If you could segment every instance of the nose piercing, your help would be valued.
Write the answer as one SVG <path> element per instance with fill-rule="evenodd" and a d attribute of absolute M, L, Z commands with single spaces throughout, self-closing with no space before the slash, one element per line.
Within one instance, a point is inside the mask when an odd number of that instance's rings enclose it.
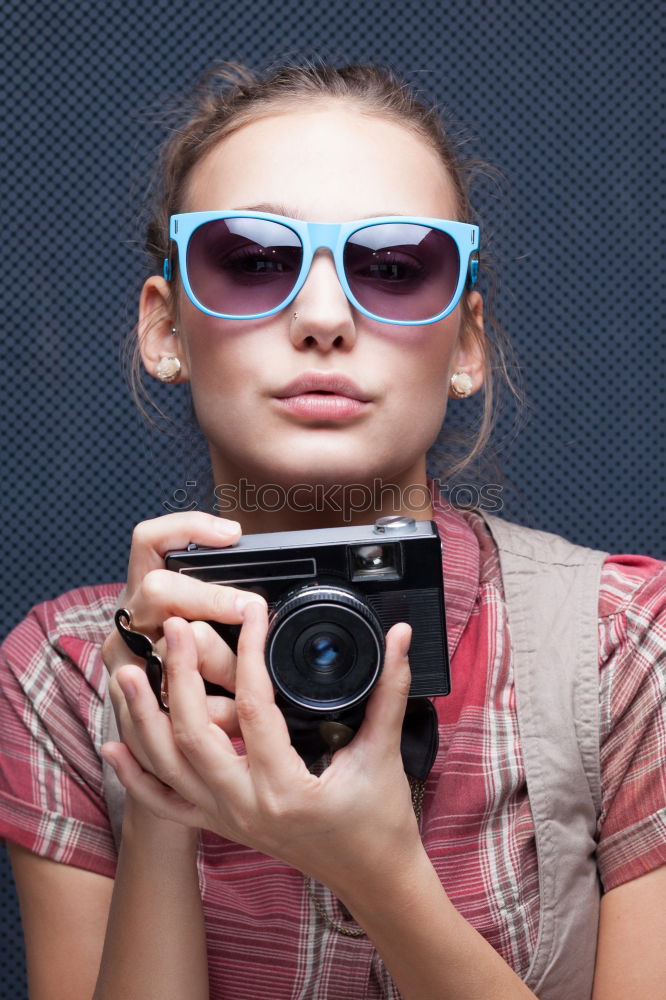
<path fill-rule="evenodd" d="M 298 316 L 297 312 L 294 312 L 293 314 L 293 318 L 294 320 L 298 318 Z"/>

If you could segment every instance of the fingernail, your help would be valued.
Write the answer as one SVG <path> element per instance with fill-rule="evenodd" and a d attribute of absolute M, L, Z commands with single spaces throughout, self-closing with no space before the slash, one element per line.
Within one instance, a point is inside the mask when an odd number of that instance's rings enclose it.
<path fill-rule="evenodd" d="M 407 657 L 410 649 L 412 637 L 412 630 L 410 629 L 407 635 L 403 637 L 401 644 L 401 651 L 403 656 Z"/>
<path fill-rule="evenodd" d="M 133 699 L 137 693 L 137 689 L 133 681 L 124 679 L 119 679 L 118 683 L 124 696 L 128 701 Z"/>
<path fill-rule="evenodd" d="M 164 637 L 166 642 L 167 648 L 172 651 L 176 650 L 179 644 L 180 638 L 177 628 L 172 628 L 171 624 L 165 621 L 164 626 Z"/>
<path fill-rule="evenodd" d="M 116 759 L 107 751 L 103 747 L 101 754 L 104 760 L 114 771 L 118 771 L 119 765 Z"/>
<path fill-rule="evenodd" d="M 243 614 L 248 606 L 252 604 L 262 605 L 265 602 L 255 594 L 250 592 L 248 593 L 239 594 L 236 598 L 234 603 L 235 609 L 239 614 Z"/>
<path fill-rule="evenodd" d="M 239 522 L 233 521 L 225 521 L 217 525 L 220 535 L 227 537 L 227 536 L 241 532 L 241 526 Z"/>

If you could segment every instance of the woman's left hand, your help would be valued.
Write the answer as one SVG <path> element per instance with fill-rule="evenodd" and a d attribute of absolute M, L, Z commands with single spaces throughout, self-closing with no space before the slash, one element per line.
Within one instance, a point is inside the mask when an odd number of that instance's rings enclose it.
<path fill-rule="evenodd" d="M 104 755 L 116 768 L 120 779 L 132 796 L 159 816 L 190 826 L 209 829 L 228 839 L 271 855 L 309 874 L 344 898 L 345 889 L 381 870 L 388 863 L 394 866 L 422 849 L 400 751 L 401 729 L 411 677 L 407 657 L 411 632 L 407 624 L 396 625 L 387 633 L 384 669 L 366 707 L 364 722 L 351 743 L 334 754 L 331 764 L 319 777 L 310 773 L 291 743 L 285 719 L 277 706 L 264 659 L 267 619 L 266 607 L 257 601 L 246 607 L 238 647 L 236 678 L 236 710 L 247 754 L 238 753 L 227 733 L 210 719 L 191 624 L 175 617 L 164 622 L 171 724 L 168 730 L 142 670 L 128 665 L 118 670 L 118 680 L 127 697 L 134 728 L 154 774 L 143 769 L 123 743 L 105 744 Z"/>

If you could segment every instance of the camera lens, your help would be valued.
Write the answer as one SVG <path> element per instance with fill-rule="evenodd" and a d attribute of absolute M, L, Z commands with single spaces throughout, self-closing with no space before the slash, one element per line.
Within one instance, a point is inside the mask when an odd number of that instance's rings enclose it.
<path fill-rule="evenodd" d="M 292 704 L 318 711 L 328 711 L 352 706 L 367 697 L 381 671 L 384 647 L 383 632 L 375 614 L 358 595 L 341 587 L 318 585 L 310 585 L 288 595 L 274 610 L 269 627 L 266 650 L 268 668 L 276 687 Z"/>
<path fill-rule="evenodd" d="M 340 643 L 329 632 L 316 635 L 310 642 L 306 651 L 306 662 L 322 674 L 334 672 L 342 660 L 342 654 Z"/>
<path fill-rule="evenodd" d="M 339 647 L 333 638 L 328 634 L 323 634 L 316 637 L 311 643 L 308 652 L 312 657 L 316 667 L 320 669 L 329 669 L 339 658 Z"/>
<path fill-rule="evenodd" d="M 305 628 L 294 642 L 294 665 L 303 676 L 306 682 L 310 680 L 322 685 L 335 683 L 343 679 L 354 665 L 357 655 L 357 644 L 353 634 L 338 622 L 329 621 L 324 629 L 320 623 Z"/>

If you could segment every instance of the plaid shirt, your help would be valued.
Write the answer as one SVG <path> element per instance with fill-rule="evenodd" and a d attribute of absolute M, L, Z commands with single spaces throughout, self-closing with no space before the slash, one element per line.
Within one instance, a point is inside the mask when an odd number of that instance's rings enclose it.
<path fill-rule="evenodd" d="M 510 637 L 496 549 L 479 516 L 438 508 L 435 515 L 444 541 L 444 566 L 453 693 L 436 701 L 440 720 L 440 749 L 425 791 L 423 841 L 452 903 L 524 978 L 535 946 L 539 916 L 539 886 L 533 824 L 528 800 L 515 708 Z M 103 794 L 100 749 L 105 672 L 99 645 L 112 626 L 119 585 L 81 588 L 36 608 L 5 642 L 0 667 L 0 835 L 44 856 L 110 876 L 114 875 L 116 856 Z M 307 887 L 301 874 L 281 863 L 204 831 L 201 836 L 199 871 L 207 927 L 211 997 L 250 1000 L 268 996 L 278 1000 L 369 1000 L 399 996 L 368 938 L 345 937 L 326 924 L 313 904 L 311 893 L 335 922 L 355 928 L 329 891 L 318 885 Z M 597 859 L 604 891 L 666 863 L 666 565 L 646 557 L 616 556 L 605 561 L 599 601 L 602 802 Z"/>

